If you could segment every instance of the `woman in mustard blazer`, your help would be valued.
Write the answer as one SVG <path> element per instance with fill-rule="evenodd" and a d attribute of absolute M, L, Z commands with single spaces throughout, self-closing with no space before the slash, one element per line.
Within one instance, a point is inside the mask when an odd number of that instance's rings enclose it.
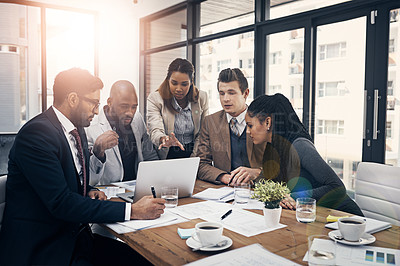
<path fill-rule="evenodd" d="M 208 98 L 206 92 L 199 90 L 194 84 L 194 67 L 189 61 L 185 59 L 178 58 L 170 63 L 166 78 L 157 90 L 149 95 L 147 101 L 147 124 L 151 140 L 159 148 L 159 155 L 161 159 L 183 158 L 190 157 L 193 152 L 197 151 L 197 140 L 201 124 L 205 116 L 208 115 Z"/>

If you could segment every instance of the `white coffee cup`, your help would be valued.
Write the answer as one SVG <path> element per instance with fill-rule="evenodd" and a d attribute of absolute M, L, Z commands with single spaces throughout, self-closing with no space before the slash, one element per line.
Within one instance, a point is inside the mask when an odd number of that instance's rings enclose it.
<path fill-rule="evenodd" d="M 203 246 L 212 245 L 214 245 L 221 241 L 223 231 L 223 227 L 222 224 L 213 222 L 200 222 L 195 225 L 195 234 L 196 236 Z"/>
<path fill-rule="evenodd" d="M 365 220 L 361 218 L 351 217 L 347 217 L 345 218 L 339 218 L 338 221 L 338 226 L 341 234 L 344 238 L 345 240 L 350 241 L 359 241 L 359 240 L 364 233 L 365 231 L 366 226 L 366 222 Z"/>

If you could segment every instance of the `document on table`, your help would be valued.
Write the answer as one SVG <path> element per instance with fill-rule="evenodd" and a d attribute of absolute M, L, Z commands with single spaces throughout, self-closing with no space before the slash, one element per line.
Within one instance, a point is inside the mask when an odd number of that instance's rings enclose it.
<path fill-rule="evenodd" d="M 338 243 L 336 249 L 336 265 L 350 265 L 348 266 L 357 265 L 399 265 L 400 257 L 400 250 L 370 246 L 351 246 Z M 330 242 L 330 240 L 324 240 L 320 239 L 316 244 L 315 249 L 318 249 L 318 245 L 324 246 L 326 242 Z M 302 261 L 308 261 L 308 253 L 306 253 Z"/>
<path fill-rule="evenodd" d="M 252 209 L 263 210 L 264 206 L 264 203 L 259 201 L 255 199 L 249 199 L 248 203 L 244 204 L 240 204 L 232 203 L 233 207 L 235 208 L 248 209 Z"/>
<path fill-rule="evenodd" d="M 116 194 L 123 193 L 125 192 L 125 188 L 116 187 L 112 186 L 104 187 L 105 186 L 96 187 L 98 188 L 98 189 L 106 194 L 108 200 L 109 199 L 113 197 L 117 197 Z"/>
<path fill-rule="evenodd" d="M 247 246 L 222 253 L 212 256 L 190 263 L 185 265 L 195 266 L 214 265 L 228 265 L 232 266 L 253 265 L 251 266 L 258 265 L 270 265 L 283 266 L 300 265 L 287 259 L 277 255 L 269 251 L 263 247 L 259 244 L 253 244 L 248 246 Z"/>
<path fill-rule="evenodd" d="M 155 219 L 151 220 L 132 220 L 128 221 L 109 224 L 104 224 L 108 227 L 117 233 L 120 234 L 146 229 L 164 226 L 180 223 L 188 221 L 188 220 L 173 213 L 168 210 L 165 210 L 164 214 L 162 214 L 160 218 Z"/>
<path fill-rule="evenodd" d="M 221 211 L 206 215 L 199 216 L 202 219 L 211 222 L 218 222 L 222 224 L 226 228 L 230 230 L 243 235 L 249 237 L 263 233 L 268 232 L 286 227 L 286 225 L 280 224 L 274 228 L 267 228 L 265 224 L 264 216 L 252 212 L 237 208 L 233 208 L 231 214 L 221 221 L 220 217 L 226 212 Z"/>
<path fill-rule="evenodd" d="M 136 181 L 137 180 L 133 180 L 129 181 L 121 182 L 117 182 L 111 183 L 111 184 L 119 187 L 128 189 L 129 190 L 134 192 L 135 191 Z"/>
<path fill-rule="evenodd" d="M 221 216 L 227 211 L 232 208 L 231 204 L 224 203 L 213 201 L 202 201 L 204 202 L 200 202 L 189 204 L 183 205 L 170 209 L 170 211 L 183 217 L 187 219 L 193 219 L 200 218 L 207 215 L 215 213 L 222 213 Z"/>
<path fill-rule="evenodd" d="M 223 187 L 218 189 L 214 188 L 209 188 L 202 191 L 192 196 L 194 198 L 196 198 L 206 200 L 212 200 L 226 202 L 234 199 L 234 188 L 230 187 Z"/>
<path fill-rule="evenodd" d="M 366 227 L 365 231 L 368 233 L 373 234 L 380 231 L 387 229 L 392 227 L 390 223 L 381 221 L 371 218 L 357 216 L 353 216 L 351 217 L 356 217 L 362 219 L 364 219 L 366 222 Z M 326 228 L 333 229 L 338 229 L 338 222 L 332 222 L 334 223 L 329 223 L 325 225 Z"/>

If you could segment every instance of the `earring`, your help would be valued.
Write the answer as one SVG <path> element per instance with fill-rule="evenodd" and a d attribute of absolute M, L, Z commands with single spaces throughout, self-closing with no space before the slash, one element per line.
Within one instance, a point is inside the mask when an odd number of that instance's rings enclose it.
<path fill-rule="evenodd" d="M 270 127 L 267 127 L 267 131 L 270 131 Z"/>

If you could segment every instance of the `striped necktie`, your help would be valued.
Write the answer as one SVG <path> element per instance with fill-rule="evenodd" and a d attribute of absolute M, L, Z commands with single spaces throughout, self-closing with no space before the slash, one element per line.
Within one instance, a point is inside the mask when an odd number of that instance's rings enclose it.
<path fill-rule="evenodd" d="M 83 179 L 83 196 L 86 196 L 86 183 L 87 177 L 85 163 L 82 146 L 81 139 L 80 137 L 77 129 L 72 129 L 74 130 L 70 131 L 71 135 L 75 138 L 76 142 L 76 147 L 78 151 L 78 158 L 80 163 L 82 167 Z"/>
<path fill-rule="evenodd" d="M 238 122 L 236 118 L 234 116 L 230 121 L 230 127 L 232 131 L 235 135 L 240 136 L 240 132 L 237 124 Z"/>

